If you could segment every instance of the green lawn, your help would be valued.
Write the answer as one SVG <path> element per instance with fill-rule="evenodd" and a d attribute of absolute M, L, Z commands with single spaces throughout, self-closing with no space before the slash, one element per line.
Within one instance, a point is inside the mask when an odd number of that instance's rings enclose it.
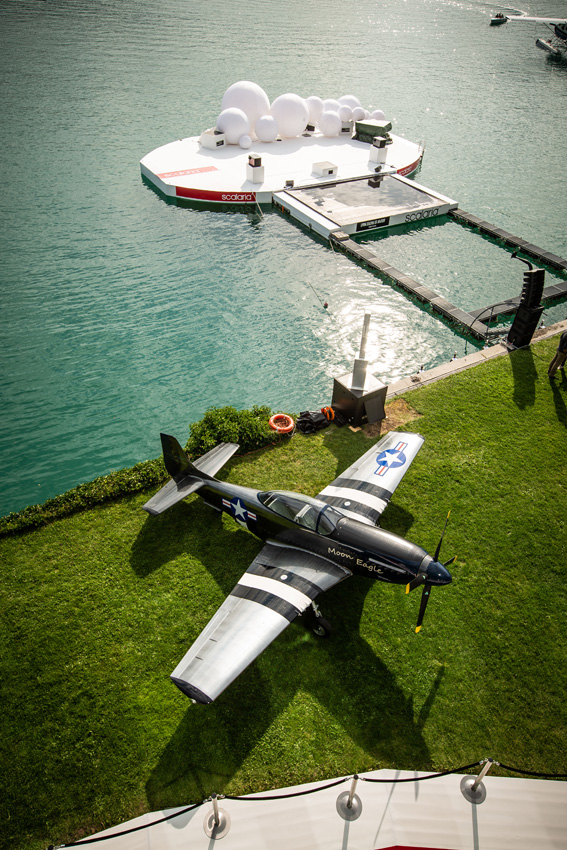
<path fill-rule="evenodd" d="M 524 770 L 567 774 L 567 599 L 566 478 L 567 378 L 550 384 L 545 373 L 558 339 L 552 339 L 407 394 L 407 401 L 422 415 L 407 426 L 427 439 L 383 516 L 382 525 L 434 551 L 448 510 L 452 511 L 442 555 L 458 554 L 453 585 L 433 592 L 421 634 L 414 633 L 421 591 L 406 596 L 402 588 L 353 577 L 319 599 L 335 630 L 330 640 L 319 640 L 295 622 L 212 706 L 193 706 L 168 680 L 170 672 L 258 551 L 262 543 L 194 498 L 153 519 L 140 509 L 149 494 L 140 494 L 60 520 L 39 530 L 0 539 L 2 746 L 0 846 L 14 850 L 43 850 L 47 844 L 72 840 L 145 811 L 200 801 L 214 791 L 237 794 L 383 767 L 430 770 L 455 767 L 489 756 Z M 224 472 L 232 481 L 252 486 L 294 489 L 314 495 L 372 443 L 364 434 L 333 428 L 234 460 Z"/>

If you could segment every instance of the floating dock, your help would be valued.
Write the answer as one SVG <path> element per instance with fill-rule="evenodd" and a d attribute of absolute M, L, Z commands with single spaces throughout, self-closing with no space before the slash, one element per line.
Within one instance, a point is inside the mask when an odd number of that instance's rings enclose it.
<path fill-rule="evenodd" d="M 567 272 L 567 260 L 536 246 L 528 241 L 514 235 L 476 216 L 458 208 L 451 211 L 450 215 L 461 224 L 470 226 L 481 233 L 497 239 L 506 245 L 513 248 L 558 271 Z"/>
<path fill-rule="evenodd" d="M 457 202 L 398 174 L 373 174 L 369 177 L 314 184 L 274 193 L 273 204 L 283 212 L 298 221 L 310 230 L 328 239 L 335 233 L 357 234 L 403 224 L 409 224 L 440 216 L 457 207 Z"/>
<path fill-rule="evenodd" d="M 489 333 L 489 328 L 475 316 L 459 308 L 440 295 L 393 266 L 386 260 L 379 257 L 366 247 L 361 246 L 344 232 L 336 231 L 331 234 L 330 239 L 332 245 L 337 247 L 372 270 L 388 278 L 409 295 L 426 305 L 450 323 L 459 325 L 465 332 L 479 340 L 485 340 Z"/>

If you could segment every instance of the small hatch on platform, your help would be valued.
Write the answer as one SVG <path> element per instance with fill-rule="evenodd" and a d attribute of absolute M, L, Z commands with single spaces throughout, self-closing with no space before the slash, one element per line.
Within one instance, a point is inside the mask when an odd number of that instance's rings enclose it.
<path fill-rule="evenodd" d="M 336 176 L 338 171 L 337 165 L 327 161 L 313 163 L 312 173 L 316 175 L 322 177 Z"/>

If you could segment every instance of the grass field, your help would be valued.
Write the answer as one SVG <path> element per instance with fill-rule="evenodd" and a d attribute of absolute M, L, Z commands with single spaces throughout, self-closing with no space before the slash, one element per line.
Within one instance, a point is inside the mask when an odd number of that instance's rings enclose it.
<path fill-rule="evenodd" d="M 434 551 L 448 510 L 452 511 L 443 549 L 445 559 L 457 553 L 452 585 L 433 592 L 421 634 L 413 633 L 421 594 L 356 577 L 332 589 L 318 601 L 335 630 L 330 640 L 317 639 L 296 622 L 211 706 L 194 706 L 169 682 L 168 675 L 261 547 L 261 542 L 194 498 L 153 519 L 140 509 L 148 494 L 134 496 L 57 521 L 39 530 L 0 540 L 2 746 L 0 846 L 14 850 L 43 850 L 48 843 L 70 841 L 148 810 L 200 801 L 212 792 L 239 794 L 382 767 L 429 770 L 452 768 L 489 756 L 517 768 L 553 774 L 567 774 L 567 590 L 566 479 L 567 378 L 550 384 L 545 373 L 557 341 L 553 338 L 408 394 L 407 401 L 420 416 L 406 426 L 427 439 L 383 516 L 382 525 Z M 234 482 L 262 488 L 277 487 L 315 494 L 372 444 L 362 432 L 331 428 L 233 461 L 224 472 Z"/>

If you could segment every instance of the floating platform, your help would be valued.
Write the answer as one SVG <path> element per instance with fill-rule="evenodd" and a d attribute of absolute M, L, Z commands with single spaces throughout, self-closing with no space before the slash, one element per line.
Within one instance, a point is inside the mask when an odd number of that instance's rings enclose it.
<path fill-rule="evenodd" d="M 284 190 L 290 184 L 297 188 L 374 176 L 378 162 L 371 160 L 372 145 L 355 139 L 349 134 L 327 138 L 317 131 L 293 138 L 264 143 L 254 139 L 251 150 L 245 150 L 236 145 L 224 145 L 214 150 L 202 146 L 198 136 L 182 139 L 165 145 L 147 154 L 140 162 L 142 176 L 169 201 L 207 204 L 240 205 L 271 204 L 274 193 Z M 405 176 L 415 171 L 420 163 L 423 153 L 423 147 L 391 133 L 392 143 L 386 147 L 383 169 Z M 252 156 L 260 157 L 262 171 L 255 169 L 251 176 L 248 159 Z M 325 174 L 322 165 L 335 166 L 332 174 Z"/>
<path fill-rule="evenodd" d="M 274 193 L 273 204 L 282 211 L 325 238 L 329 238 L 332 233 L 340 231 L 349 235 L 405 224 L 415 223 L 442 215 L 458 207 L 457 202 L 397 174 L 374 174 L 368 177 L 307 186 Z"/>

